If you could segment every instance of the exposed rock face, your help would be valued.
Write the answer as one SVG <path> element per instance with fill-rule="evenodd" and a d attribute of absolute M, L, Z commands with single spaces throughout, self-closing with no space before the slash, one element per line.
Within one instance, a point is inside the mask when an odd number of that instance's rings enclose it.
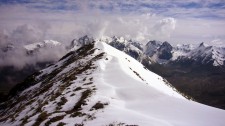
<path fill-rule="evenodd" d="M 167 42 L 163 42 L 163 43 L 158 50 L 158 57 L 161 59 L 170 60 L 172 57 L 172 51 L 173 47 Z"/>
<path fill-rule="evenodd" d="M 146 44 L 145 49 L 144 51 L 147 56 L 151 57 L 156 53 L 160 46 L 161 46 L 162 42 L 158 41 L 153 40 L 155 41 L 150 41 Z"/>

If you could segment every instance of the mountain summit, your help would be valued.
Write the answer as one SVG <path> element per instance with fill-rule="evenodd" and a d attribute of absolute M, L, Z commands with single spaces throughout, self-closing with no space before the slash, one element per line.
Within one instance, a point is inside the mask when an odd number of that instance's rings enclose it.
<path fill-rule="evenodd" d="M 78 49 L 75 47 L 55 64 L 44 69 L 27 78 L 24 82 L 18 85 L 11 91 L 9 100 L 1 105 L 0 116 L 0 125 L 9 126 L 15 126 L 20 125 L 25 126 L 54 125 L 82 125 L 89 126 L 110 125 L 114 126 L 132 125 L 149 126 L 153 125 L 162 126 L 169 126 L 173 125 L 186 126 L 210 126 L 215 125 L 220 126 L 224 125 L 225 111 L 197 103 L 186 99 L 173 88 L 166 80 L 150 71 L 137 61 L 131 57 L 103 42 L 85 41 L 86 43 Z"/>

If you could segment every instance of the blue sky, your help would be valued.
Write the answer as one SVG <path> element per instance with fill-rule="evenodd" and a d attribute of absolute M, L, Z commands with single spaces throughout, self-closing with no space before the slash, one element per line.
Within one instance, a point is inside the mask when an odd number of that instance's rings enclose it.
<path fill-rule="evenodd" d="M 0 28 L 5 30 L 11 32 L 19 26 L 22 25 L 33 25 L 39 29 L 43 30 L 45 28 L 40 28 L 40 22 L 50 25 L 49 29 L 45 29 L 47 36 L 44 37 L 58 38 L 54 36 L 66 36 L 70 38 L 85 34 L 89 34 L 93 36 L 112 35 L 117 35 L 129 37 L 142 41 L 146 41 L 150 39 L 158 39 L 163 41 L 166 40 L 176 43 L 181 42 L 186 42 L 195 43 L 203 41 L 210 43 L 215 40 L 220 43 L 224 43 L 225 37 L 225 32 L 223 28 L 225 27 L 225 0 L 0 0 Z"/>

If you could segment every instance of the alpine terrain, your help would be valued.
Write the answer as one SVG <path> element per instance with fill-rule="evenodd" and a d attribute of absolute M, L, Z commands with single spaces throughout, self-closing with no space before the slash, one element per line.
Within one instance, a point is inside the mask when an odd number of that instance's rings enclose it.
<path fill-rule="evenodd" d="M 145 45 L 141 43 L 131 40 L 127 40 L 122 37 L 115 37 L 109 38 L 107 37 L 101 40 L 105 41 L 112 46 L 126 53 L 140 62 L 148 69 L 154 72 L 167 79 L 176 89 L 190 97 L 196 101 L 201 103 L 220 108 L 225 109 L 225 84 L 224 86 L 225 78 L 225 47 L 210 46 L 204 43 L 199 44 L 201 45 L 182 44 L 175 46 L 170 45 L 170 43 L 157 41 L 156 40 L 150 41 Z"/>
<path fill-rule="evenodd" d="M 81 41 L 74 40 L 70 52 L 61 58 L 57 63 L 46 68 L 26 78 L 23 82 L 14 87 L 10 92 L 8 100 L 2 103 L 0 107 L 0 125 L 5 126 L 49 126 L 60 126 L 64 125 L 73 126 L 130 126 L 128 125 L 150 126 L 223 126 L 225 122 L 225 111 L 223 110 L 211 107 L 186 99 L 187 96 L 178 91 L 165 79 L 158 75 L 150 71 L 143 65 L 140 62 L 147 64 L 152 64 L 157 61 L 164 63 L 171 59 L 170 51 L 174 50 L 166 42 L 159 48 L 152 47 L 153 51 L 144 52 L 139 50 L 144 50 L 142 45 L 134 42 L 129 42 L 122 39 L 120 42 L 116 41 L 108 41 L 104 40 L 95 41 L 85 36 Z M 148 55 L 156 57 L 150 61 Z M 118 50 L 109 45 L 118 46 Z M 152 45 L 159 46 L 155 41 Z"/>

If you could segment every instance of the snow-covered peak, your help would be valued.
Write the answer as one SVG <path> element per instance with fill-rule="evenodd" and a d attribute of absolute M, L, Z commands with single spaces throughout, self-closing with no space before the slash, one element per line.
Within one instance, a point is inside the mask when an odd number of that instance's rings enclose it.
<path fill-rule="evenodd" d="M 29 45 L 24 45 L 24 48 L 29 51 L 31 51 L 35 50 L 44 46 L 44 43 L 42 42 L 35 42 L 37 43 L 27 44 Z"/>
<path fill-rule="evenodd" d="M 212 51 L 212 46 L 209 46 L 203 42 L 198 46 L 198 47 L 194 49 L 190 52 L 190 56 L 195 57 L 199 57 L 205 55 L 211 55 Z"/>
<path fill-rule="evenodd" d="M 189 57 L 193 57 L 191 58 L 197 60 L 200 58 L 208 57 L 207 58 L 207 59 L 211 57 L 212 53 L 212 47 L 207 46 L 203 43 L 202 43 L 199 45 L 200 46 L 194 49 L 190 52 Z"/>
<path fill-rule="evenodd" d="M 109 43 L 114 39 L 112 37 L 104 36 L 102 36 L 102 37 L 96 40 L 97 41 Z"/>
<path fill-rule="evenodd" d="M 173 47 L 172 55 L 173 54 L 172 60 L 175 60 L 182 56 L 183 57 L 188 55 L 190 51 L 194 49 L 195 47 L 191 44 L 179 44 L 175 47 Z"/>
<path fill-rule="evenodd" d="M 112 38 L 112 42 L 113 41 L 121 43 L 125 43 L 125 45 L 128 41 L 123 37 L 121 37 L 113 36 Z"/>
<path fill-rule="evenodd" d="M 158 50 L 158 54 L 157 54 L 159 59 L 168 60 L 170 60 L 172 57 L 172 51 L 173 47 L 167 42 L 165 42 L 167 41 L 163 42 L 161 46 L 160 46 Z"/>
<path fill-rule="evenodd" d="M 215 66 L 219 66 L 224 65 L 225 61 L 225 48 L 221 47 L 212 47 L 212 59 L 214 59 L 213 65 Z"/>
<path fill-rule="evenodd" d="M 144 52 L 145 54 L 151 57 L 152 56 L 156 53 L 158 48 L 162 45 L 162 42 L 153 40 L 154 41 L 150 41 L 145 45 Z"/>
<path fill-rule="evenodd" d="M 201 43 L 200 43 L 199 47 L 208 47 L 209 45 L 203 42 Z"/>
<path fill-rule="evenodd" d="M 53 45 L 56 46 L 61 45 L 61 43 L 57 41 L 51 40 L 44 40 L 44 43 L 49 45 Z"/>
<path fill-rule="evenodd" d="M 144 51 L 145 55 L 149 56 L 154 62 L 158 63 L 163 64 L 167 62 L 171 59 L 172 55 L 172 51 L 173 47 L 167 42 L 166 41 L 164 42 L 157 41 L 153 40 L 155 41 L 149 41 L 145 46 L 145 47 Z"/>
<path fill-rule="evenodd" d="M 202 64 L 212 64 L 214 66 L 219 66 L 224 65 L 225 57 L 224 48 L 220 47 L 210 46 L 204 43 L 201 43 L 199 46 L 191 50 L 185 55 L 182 56 L 185 56 L 181 58 L 188 59 L 189 59 Z"/>
<path fill-rule="evenodd" d="M 75 39 L 73 40 L 68 48 L 69 49 L 75 50 L 83 46 L 94 42 L 95 40 L 93 38 L 86 35 L 78 39 Z"/>
<path fill-rule="evenodd" d="M 45 40 L 42 42 L 38 42 L 26 45 L 24 45 L 24 48 L 28 51 L 34 51 L 40 48 L 48 46 L 49 47 L 54 46 L 52 47 L 56 46 L 60 46 L 61 44 L 62 43 L 52 40 Z"/>
<path fill-rule="evenodd" d="M 153 40 L 151 41 L 150 41 L 145 45 L 148 46 L 157 46 L 157 47 L 161 46 L 163 42 L 159 41 Z"/>
<path fill-rule="evenodd" d="M 173 47 L 166 41 L 164 42 L 163 42 L 159 49 L 167 49 L 172 50 Z"/>
<path fill-rule="evenodd" d="M 82 46 L 85 45 L 92 43 L 94 40 L 93 38 L 86 35 L 78 39 L 78 43 L 82 45 Z"/>
<path fill-rule="evenodd" d="M 179 44 L 175 47 L 173 48 L 177 50 L 189 51 L 193 50 L 195 48 L 194 45 L 190 44 Z"/>

